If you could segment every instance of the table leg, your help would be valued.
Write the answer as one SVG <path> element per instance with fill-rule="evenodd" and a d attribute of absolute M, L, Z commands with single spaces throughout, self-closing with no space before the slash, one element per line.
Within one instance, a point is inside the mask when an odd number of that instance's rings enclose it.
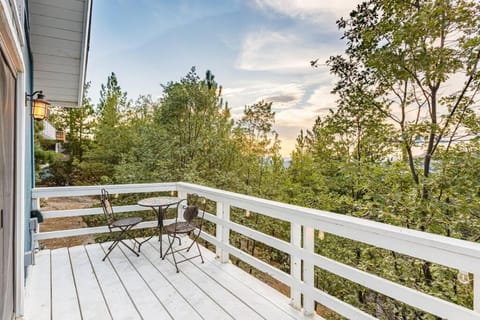
<path fill-rule="evenodd" d="M 160 257 L 162 257 L 163 253 L 162 249 L 163 245 L 162 237 L 163 233 L 163 219 L 164 215 L 163 208 L 160 206 L 158 209 L 158 223 L 159 233 L 160 251 Z"/>

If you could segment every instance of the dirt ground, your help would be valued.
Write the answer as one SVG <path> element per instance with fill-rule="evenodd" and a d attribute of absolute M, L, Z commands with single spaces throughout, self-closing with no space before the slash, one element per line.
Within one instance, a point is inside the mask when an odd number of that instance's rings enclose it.
<path fill-rule="evenodd" d="M 86 196 L 84 197 L 71 197 L 53 198 L 45 199 L 45 203 L 42 203 L 42 211 L 78 209 L 89 208 L 98 203 L 98 198 Z M 65 218 L 59 218 L 45 219 L 44 222 L 40 224 L 40 232 L 62 230 L 83 228 L 87 226 L 81 217 L 67 217 Z M 85 235 L 83 236 L 77 236 L 64 238 L 44 240 L 40 241 L 40 246 L 50 249 L 75 246 L 85 244 L 95 243 L 93 235 Z"/>

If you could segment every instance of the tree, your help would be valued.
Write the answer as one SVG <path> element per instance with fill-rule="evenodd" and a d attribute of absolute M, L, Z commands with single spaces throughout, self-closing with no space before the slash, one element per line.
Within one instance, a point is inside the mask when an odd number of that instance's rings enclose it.
<path fill-rule="evenodd" d="M 96 119 L 94 134 L 94 139 L 91 147 L 85 155 L 83 161 L 80 165 L 83 176 L 82 181 L 85 183 L 95 183 L 99 182 L 106 183 L 112 183 L 114 174 L 115 165 L 119 164 L 123 155 L 128 153 L 132 145 L 128 136 L 122 127 L 122 118 L 129 106 L 126 93 L 121 90 L 116 76 L 113 72 L 108 78 L 106 84 L 102 84 L 100 94 L 100 100 L 95 113 Z"/>
<path fill-rule="evenodd" d="M 62 130 L 66 132 L 66 139 L 62 144 L 64 151 L 65 157 L 58 157 L 51 163 L 50 168 L 52 175 L 51 180 L 54 180 L 56 184 L 67 185 L 79 183 L 81 178 L 81 171 L 79 165 L 83 160 L 83 156 L 89 148 L 92 142 L 91 137 L 93 131 L 94 113 L 93 107 L 90 99 L 88 96 L 88 91 L 90 87 L 90 83 L 85 83 L 84 90 L 83 101 L 82 106 L 75 108 L 59 108 L 52 111 L 49 120 L 57 130 Z"/>
<path fill-rule="evenodd" d="M 155 117 L 160 126 L 165 129 L 167 148 L 165 155 L 167 163 L 167 167 L 172 179 L 194 181 L 207 181 L 206 176 L 212 174 L 218 178 L 218 170 L 225 173 L 229 163 L 224 152 L 230 150 L 229 142 L 231 127 L 230 111 L 221 98 L 221 87 L 215 81 L 212 73 L 207 71 L 205 80 L 201 80 L 193 66 L 189 73 L 178 82 L 171 82 L 163 86 L 164 92 L 161 102 L 161 107 Z M 225 171 L 219 169 L 226 165 Z"/>
<path fill-rule="evenodd" d="M 402 147 L 405 151 L 413 180 L 420 187 L 422 199 L 428 199 L 431 192 L 428 181 L 437 150 L 445 139 L 451 144 L 459 135 L 474 134 L 464 121 L 475 102 L 480 83 L 478 79 L 478 64 L 480 57 L 479 15 L 480 3 L 473 1 L 402 1 L 370 0 L 358 5 L 357 9 L 351 12 L 348 19 L 340 19 L 337 26 L 345 32 L 343 37 L 347 42 L 346 56 L 332 57 L 329 61 L 333 72 L 341 78 L 334 90 L 344 96 L 351 96 L 361 87 L 365 94 L 375 99 L 375 105 L 384 116 L 394 122 L 399 127 Z M 421 169 L 415 165 L 415 157 L 412 150 L 418 137 L 424 138 L 426 147 Z M 415 112 L 415 117 L 408 117 L 411 111 Z M 463 80 L 455 79 L 460 76 Z"/>
<path fill-rule="evenodd" d="M 235 130 L 235 137 L 240 146 L 240 150 L 245 160 L 243 168 L 244 179 L 247 193 L 251 193 L 254 189 L 261 196 L 263 188 L 263 176 L 265 167 L 270 161 L 274 162 L 280 159 L 279 152 L 279 144 L 278 135 L 273 129 L 274 120 L 275 114 L 272 110 L 272 102 L 261 101 L 251 105 L 245 106 L 243 116 L 237 123 Z"/>
<path fill-rule="evenodd" d="M 42 132 L 44 128 L 43 122 L 34 121 L 34 154 L 35 174 L 36 184 L 40 183 L 44 183 L 46 179 L 42 179 L 41 175 L 43 174 L 41 169 L 48 167 L 57 160 L 58 154 L 53 151 L 53 142 L 44 138 Z"/>
<path fill-rule="evenodd" d="M 469 239 L 480 240 L 478 209 L 478 190 L 478 171 L 465 163 L 475 164 L 479 153 L 477 140 L 471 138 L 479 135 L 479 119 L 473 109 L 478 100 L 478 91 L 480 87 L 478 64 L 480 57 L 480 3 L 473 1 L 399 1 L 368 0 L 357 6 L 347 19 L 340 19 L 337 24 L 343 32 L 347 47 L 344 55 L 331 57 L 328 62 L 332 71 L 339 79 L 333 91 L 339 95 L 338 108 L 322 119 L 318 119 L 313 128 L 301 141 L 307 148 L 302 147 L 301 160 L 313 158 L 314 171 L 320 172 L 327 189 L 319 192 L 328 194 L 322 206 L 338 212 L 431 232 Z M 415 287 L 440 297 L 469 307 L 472 301 L 470 287 L 458 287 L 453 279 L 457 271 L 335 237 L 329 236 L 335 241 L 322 243 L 321 253 L 363 270 L 381 275 L 409 287 Z M 325 273 L 320 273 L 324 289 L 356 305 L 374 315 L 381 318 L 426 319 L 434 318 L 364 288 L 352 286 L 348 291 L 337 287 L 338 279 Z M 299 165 L 292 162 L 292 169 Z"/>

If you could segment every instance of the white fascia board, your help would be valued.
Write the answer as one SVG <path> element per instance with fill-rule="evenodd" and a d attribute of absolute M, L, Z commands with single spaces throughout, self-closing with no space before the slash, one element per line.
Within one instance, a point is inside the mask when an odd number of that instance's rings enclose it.
<path fill-rule="evenodd" d="M 86 77 L 86 73 L 88 57 L 89 46 L 90 36 L 91 18 L 92 0 L 86 0 L 85 8 L 84 13 L 83 27 L 82 48 L 81 58 L 80 65 L 81 70 L 80 71 L 79 83 L 78 98 L 78 106 L 82 108 L 83 102 L 83 97 L 84 85 Z"/>

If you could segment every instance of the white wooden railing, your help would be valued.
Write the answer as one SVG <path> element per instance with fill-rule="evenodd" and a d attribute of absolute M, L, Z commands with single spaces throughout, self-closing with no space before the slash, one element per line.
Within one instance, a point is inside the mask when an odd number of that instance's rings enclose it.
<path fill-rule="evenodd" d="M 316 288 L 314 284 L 314 270 L 315 266 L 414 307 L 443 318 L 465 320 L 480 319 L 480 244 L 412 230 L 348 216 L 286 204 L 197 185 L 179 182 L 180 183 L 165 183 L 72 187 L 36 188 L 32 191 L 34 207 L 40 209 L 40 198 L 99 195 L 101 188 L 105 188 L 112 194 L 176 191 L 181 198 L 185 197 L 189 194 L 196 193 L 216 202 L 216 214 L 205 213 L 205 219 L 216 224 L 216 237 L 202 232 L 202 238 L 215 246 L 220 262 L 228 262 L 230 254 L 290 286 L 292 306 L 303 309 L 306 315 L 313 313 L 315 301 L 350 319 L 375 319 L 374 317 Z M 472 310 L 404 286 L 388 280 L 314 253 L 314 230 L 318 230 L 439 264 L 473 274 L 474 288 L 474 305 Z M 290 222 L 291 228 L 290 243 L 234 222 L 230 221 L 230 210 L 231 206 Z M 282 271 L 254 257 L 230 244 L 229 237 L 231 230 L 291 255 L 291 266 L 289 274 Z M 34 237 L 35 241 L 54 238 L 108 232 L 107 226 L 101 227 L 44 232 L 37 233 Z M 102 208 L 53 211 L 42 211 L 44 218 L 65 217 L 102 214 Z M 140 211 L 149 209 L 133 205 L 114 207 L 116 212 Z M 148 221 L 136 226 L 140 228 L 147 228 L 156 226 L 156 221 Z"/>

